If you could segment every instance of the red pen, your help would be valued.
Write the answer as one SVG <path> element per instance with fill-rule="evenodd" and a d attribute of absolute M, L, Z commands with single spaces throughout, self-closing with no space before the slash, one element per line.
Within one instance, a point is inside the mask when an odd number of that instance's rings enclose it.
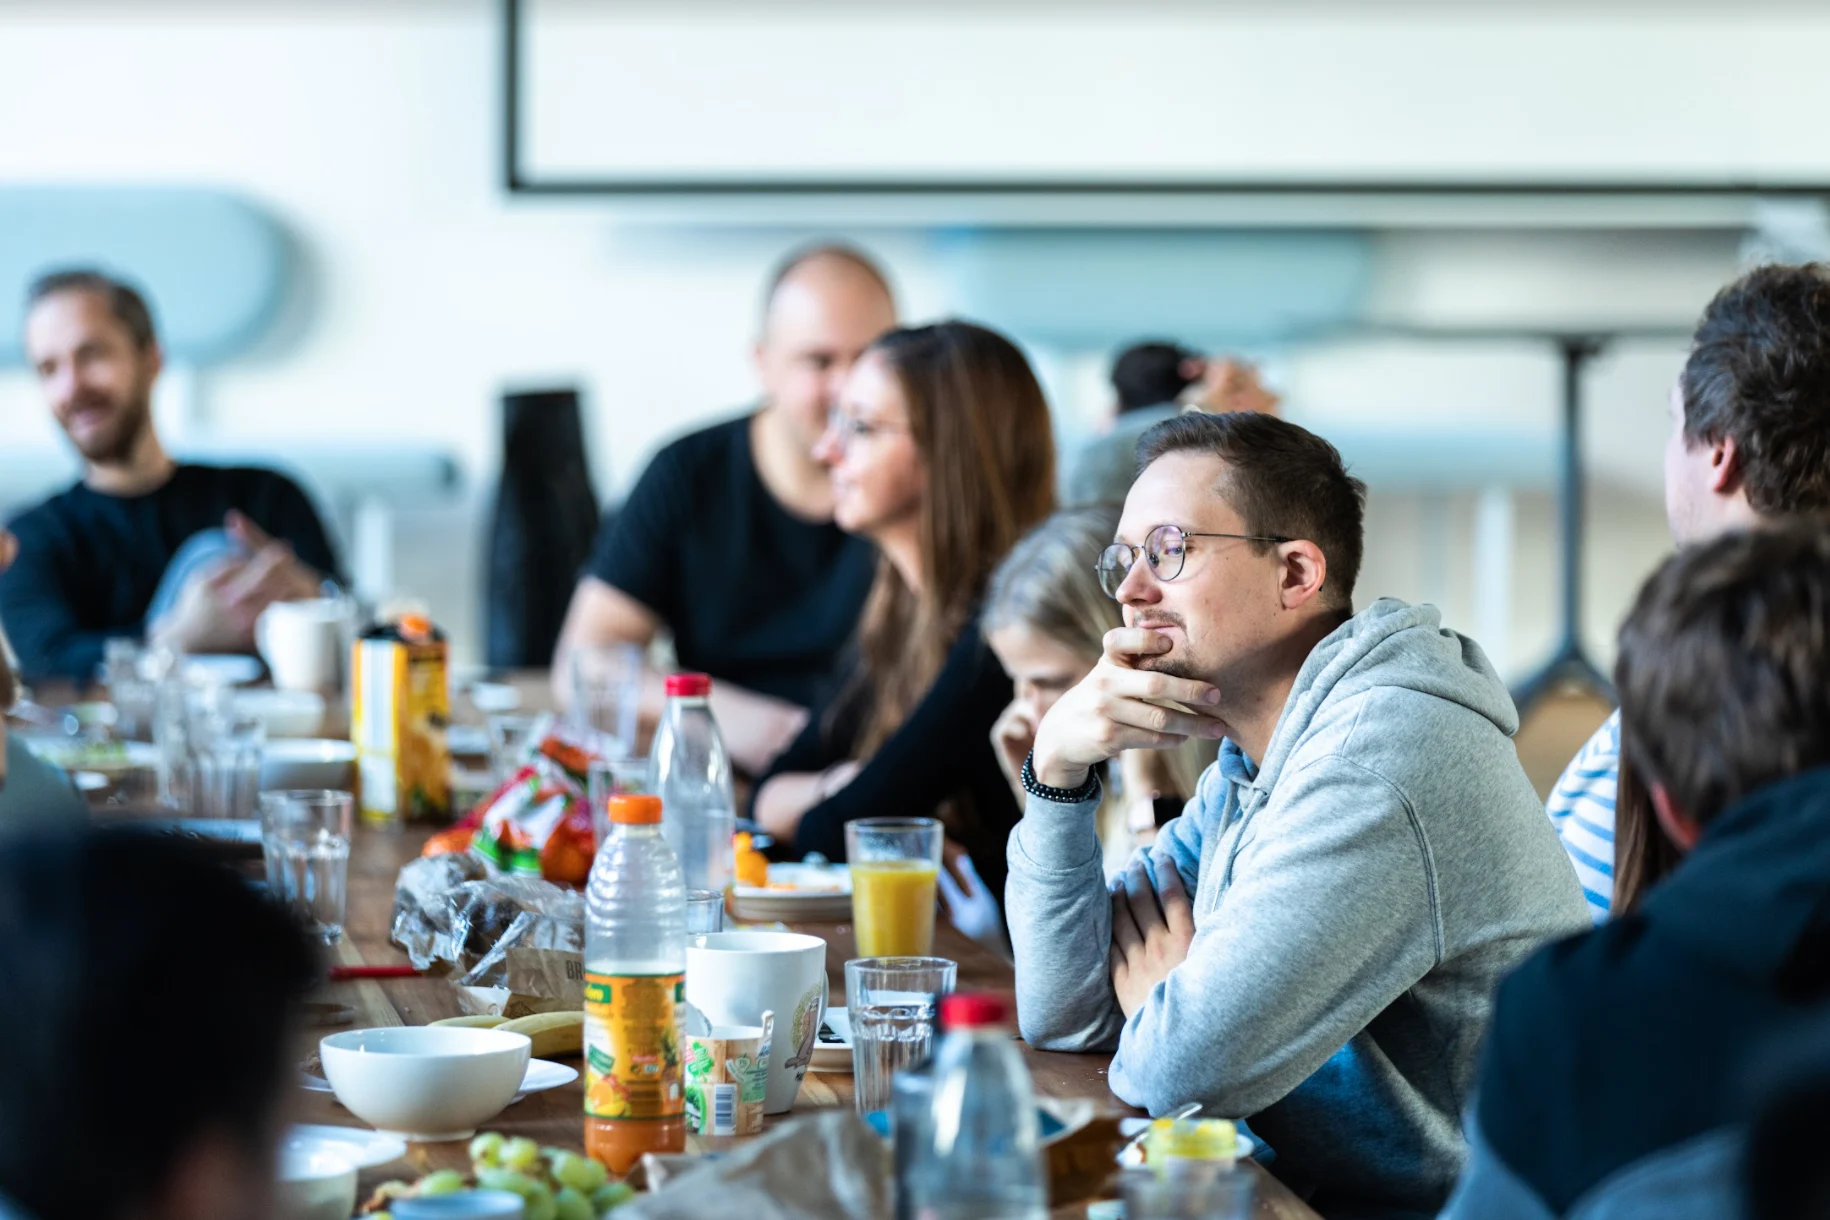
<path fill-rule="evenodd" d="M 327 973 L 329 981 L 343 981 L 363 979 L 378 979 L 418 977 L 422 972 L 410 965 L 356 965 L 356 966 L 332 966 Z"/>

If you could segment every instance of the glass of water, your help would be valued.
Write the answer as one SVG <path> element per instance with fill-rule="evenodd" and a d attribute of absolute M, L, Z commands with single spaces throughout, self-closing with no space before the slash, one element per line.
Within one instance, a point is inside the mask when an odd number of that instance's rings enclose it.
<path fill-rule="evenodd" d="M 723 931 L 724 895 L 716 891 L 689 889 L 687 893 L 687 932 L 689 936 Z"/>
<path fill-rule="evenodd" d="M 489 741 L 489 760 L 493 783 L 498 786 L 506 782 L 523 763 L 529 754 L 536 730 L 541 718 L 535 715 L 515 713 L 494 713 L 487 716 L 486 724 Z"/>
<path fill-rule="evenodd" d="M 572 652 L 570 666 L 571 715 L 574 725 L 596 740 L 600 754 L 612 759 L 632 756 L 635 752 L 639 706 L 644 674 L 642 649 L 632 644 L 597 647 L 582 647 Z"/>
<path fill-rule="evenodd" d="M 866 1114 L 889 1108 L 892 1080 L 898 1071 L 927 1059 L 933 1046 L 938 998 L 954 990 L 958 966 L 950 960 L 931 957 L 881 957 L 850 960 L 845 965 L 847 1010 L 853 1050 L 855 1101 L 858 1112 Z"/>
<path fill-rule="evenodd" d="M 328 945 L 341 939 L 345 917 L 350 836 L 354 802 L 351 793 L 333 790 L 282 790 L 260 794 L 262 838 L 268 888 L 274 897 L 292 907 Z"/>

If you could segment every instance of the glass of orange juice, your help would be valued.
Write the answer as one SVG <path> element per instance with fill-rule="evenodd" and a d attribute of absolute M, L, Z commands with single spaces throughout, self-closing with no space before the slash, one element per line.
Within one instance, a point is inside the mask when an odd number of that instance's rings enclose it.
<path fill-rule="evenodd" d="M 927 956 L 932 950 L 938 874 L 944 830 L 938 820 L 927 818 L 874 818 L 852 821 L 845 826 L 851 880 L 854 930 L 859 957 Z"/>

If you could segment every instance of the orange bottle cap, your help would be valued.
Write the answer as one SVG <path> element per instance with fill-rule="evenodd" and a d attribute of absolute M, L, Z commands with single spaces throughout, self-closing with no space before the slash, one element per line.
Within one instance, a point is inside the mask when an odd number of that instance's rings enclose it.
<path fill-rule="evenodd" d="M 428 638 L 432 632 L 432 625 L 429 618 L 422 614 L 414 614 L 410 613 L 401 616 L 398 622 L 399 629 L 404 636 L 420 639 Z"/>
<path fill-rule="evenodd" d="M 608 813 L 611 822 L 617 824 L 658 824 L 662 822 L 662 801 L 658 796 L 643 794 L 621 794 L 610 797 L 608 801 Z"/>

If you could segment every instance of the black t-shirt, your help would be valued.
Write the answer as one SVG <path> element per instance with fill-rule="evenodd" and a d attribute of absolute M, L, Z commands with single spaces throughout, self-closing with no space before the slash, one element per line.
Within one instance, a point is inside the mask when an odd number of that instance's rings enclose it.
<path fill-rule="evenodd" d="M 846 859 L 845 823 L 864 817 L 932 817 L 944 800 L 960 801 L 970 812 L 970 824 L 948 830 L 964 846 L 982 880 L 1001 905 L 1007 869 L 1006 844 L 1021 814 L 990 741 L 990 730 L 1012 697 L 1013 685 L 974 621 L 966 626 L 952 646 L 936 678 L 901 726 L 882 744 L 848 784 L 803 815 L 793 841 L 781 853 L 795 858 L 815 850 L 838 862 Z M 843 694 L 843 705 L 817 708 L 798 739 L 772 763 L 767 778 L 777 774 L 818 772 L 853 756 L 866 691 L 856 683 Z"/>
<path fill-rule="evenodd" d="M 747 415 L 688 435 L 660 450 L 614 518 L 607 518 L 585 571 L 650 608 L 672 631 L 680 666 L 803 706 L 810 706 L 828 689 L 839 655 L 854 631 L 875 571 L 874 548 L 828 523 L 811 523 L 790 515 L 765 488 L 754 466 Z"/>
<path fill-rule="evenodd" d="M 145 616 L 166 568 L 180 546 L 198 532 L 223 526 L 227 512 L 237 509 L 272 537 L 289 543 L 300 560 L 328 577 L 338 577 L 337 563 L 319 518 L 303 491 L 287 477 L 266 469 L 180 464 L 165 485 L 143 495 L 122 497 L 97 492 L 80 483 L 20 515 L 8 526 L 20 542 L 17 562 L 0 577 L 0 618 L 14 644 L 26 679 L 62 678 L 85 683 L 93 678 L 108 637 L 144 634 Z"/>

